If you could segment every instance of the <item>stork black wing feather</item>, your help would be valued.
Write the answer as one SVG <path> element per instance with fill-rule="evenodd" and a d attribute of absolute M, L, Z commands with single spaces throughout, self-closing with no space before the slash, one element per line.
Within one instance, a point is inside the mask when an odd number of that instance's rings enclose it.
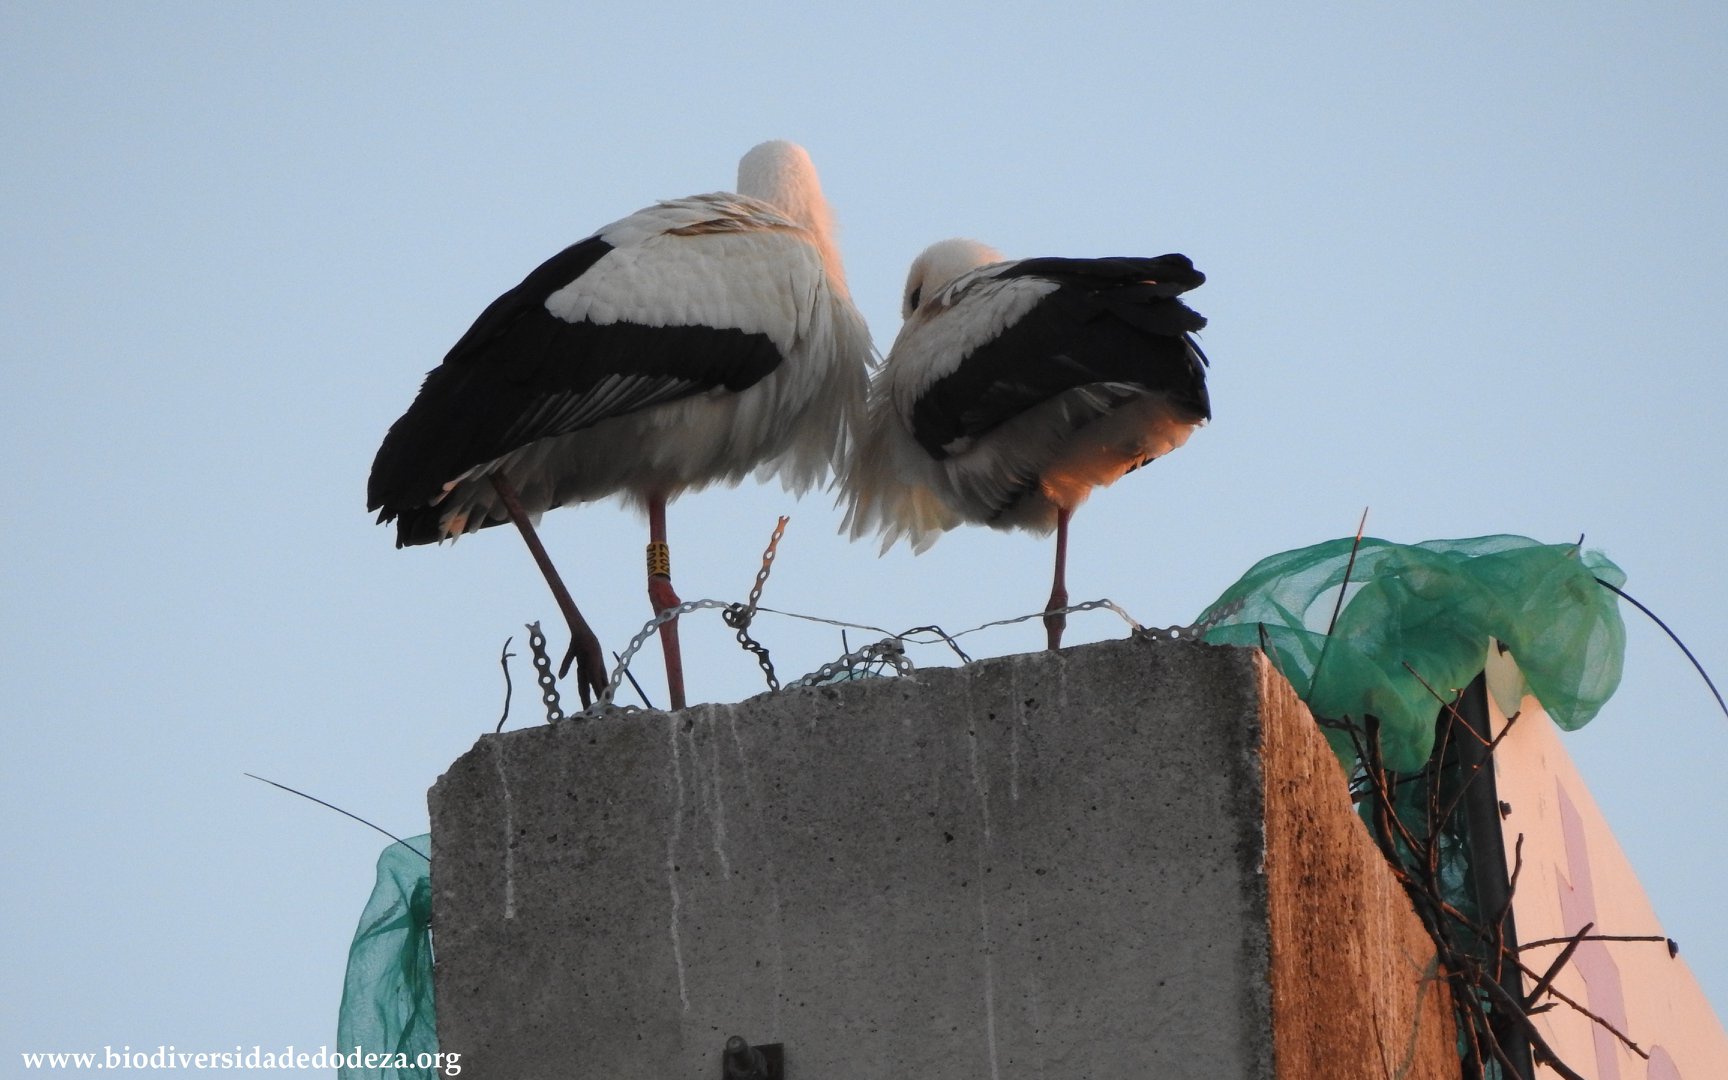
<path fill-rule="evenodd" d="M 783 362 L 779 350 L 765 334 L 725 327 L 569 322 L 550 313 L 546 298 L 571 284 L 613 249 L 597 236 L 563 250 L 488 307 L 427 378 L 411 407 L 390 429 L 374 461 L 368 487 L 368 503 L 383 522 L 433 501 L 456 476 L 537 440 L 575 432 L 609 418 L 717 388 L 739 391 L 763 379 Z"/>
<path fill-rule="evenodd" d="M 1000 277 L 1035 277 L 1055 282 L 1059 287 L 992 339 L 979 343 L 954 371 L 934 382 L 913 405 L 913 436 L 933 457 L 947 457 L 955 443 L 973 440 L 1018 415 L 1069 390 L 1092 385 L 1112 404 L 1147 393 L 1162 394 L 1202 419 L 1211 416 L 1201 354 L 1189 335 L 1205 326 L 1205 319 L 1174 296 L 1204 281 L 1185 256 L 1169 255 L 1153 259 L 1032 259 L 1005 269 Z"/>
<path fill-rule="evenodd" d="M 1195 268 L 1187 256 L 1176 252 L 1155 257 L 1128 257 L 1080 258 L 1046 257 L 1021 260 L 1005 268 L 996 276 L 1003 279 L 1028 276 L 1038 277 L 1084 288 L 1101 288 L 1131 284 L 1154 287 L 1161 295 L 1174 296 L 1205 284 L 1205 275 Z"/>

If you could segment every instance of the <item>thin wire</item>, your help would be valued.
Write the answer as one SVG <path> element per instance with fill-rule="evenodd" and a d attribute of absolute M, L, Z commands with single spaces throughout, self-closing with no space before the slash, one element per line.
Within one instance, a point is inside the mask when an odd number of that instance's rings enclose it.
<path fill-rule="evenodd" d="M 1671 628 L 1649 608 L 1621 589 L 1598 577 L 1594 579 L 1601 585 L 1635 606 L 1660 627 L 1680 649 L 1697 671 L 1713 695 L 1719 707 L 1728 717 L 1728 705 L 1705 669 L 1687 646 Z"/>
<path fill-rule="evenodd" d="M 866 630 L 881 636 L 883 640 L 856 651 L 848 651 L 839 659 L 786 686 L 808 685 L 825 671 L 830 675 L 864 660 L 889 663 L 903 675 L 913 669 L 910 659 L 904 657 L 904 644 L 947 645 L 966 664 L 974 660 L 957 642 L 958 638 L 987 629 L 1043 618 L 1047 613 L 1041 610 L 1015 617 L 992 621 L 952 634 L 935 625 L 924 625 L 899 633 L 878 626 L 784 610 L 758 605 L 754 614 L 764 613 L 846 629 Z M 745 611 L 744 605 L 701 598 L 664 610 L 644 624 L 621 655 L 614 654 L 617 663 L 607 685 L 592 705 L 575 716 L 592 717 L 606 710 L 636 711 L 636 706 L 619 705 L 614 698 L 636 654 L 663 622 L 700 610 L 711 609 L 721 610 L 723 622 L 728 612 Z M 1104 597 L 1058 609 L 1060 615 L 1104 608 L 1118 615 L 1138 636 L 1201 637 L 1212 623 L 1233 613 L 1240 605 L 1232 605 L 1215 613 L 1213 620 L 1185 627 L 1146 628 L 1113 601 Z M 898 656 L 890 659 L 884 646 L 888 642 L 897 643 Z"/>
<path fill-rule="evenodd" d="M 758 606 L 757 611 L 844 628 L 867 630 L 890 637 L 895 636 L 893 632 L 881 627 L 781 610 L 765 606 Z"/>
<path fill-rule="evenodd" d="M 1032 619 L 1073 613 L 1102 608 L 1106 608 L 1121 617 L 1135 631 L 1143 629 L 1142 625 L 1117 604 L 1109 599 L 1099 599 L 1048 611 L 1040 611 L 1016 617 L 988 622 L 968 630 L 951 635 L 957 638 L 986 629 L 1023 622 Z"/>
<path fill-rule="evenodd" d="M 242 774 L 268 784 L 311 801 L 342 814 L 386 836 L 426 859 L 430 863 L 430 857 L 391 832 L 347 810 L 284 784 L 249 773 Z"/>
<path fill-rule="evenodd" d="M 898 634 L 879 626 L 834 619 L 760 606 L 757 611 L 845 628 L 866 630 L 889 637 L 911 638 L 915 633 L 928 632 L 938 634 L 937 638 L 926 640 L 911 639 L 919 644 L 947 643 L 952 647 L 955 640 L 970 634 L 995 627 L 1009 625 L 1043 617 L 1047 614 L 1066 614 L 1104 608 L 1114 612 L 1133 628 L 1139 630 L 1143 627 L 1119 605 L 1108 599 L 1098 599 L 1046 612 L 1042 610 L 1021 616 L 992 621 L 952 634 L 946 633 L 936 626 L 923 626 Z"/>
<path fill-rule="evenodd" d="M 624 674 L 642 701 L 644 707 L 650 709 L 654 708 L 641 685 L 632 673 L 625 667 Z M 612 655 L 615 662 L 622 664 L 622 659 L 617 652 L 613 650 Z"/>

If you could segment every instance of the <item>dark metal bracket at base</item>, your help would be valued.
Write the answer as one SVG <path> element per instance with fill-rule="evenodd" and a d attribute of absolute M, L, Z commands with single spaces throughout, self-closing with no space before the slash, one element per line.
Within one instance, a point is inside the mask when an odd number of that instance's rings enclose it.
<path fill-rule="evenodd" d="M 783 1045 L 778 1043 L 752 1046 L 739 1036 L 733 1036 L 727 1040 L 722 1056 L 722 1080 L 784 1080 Z"/>

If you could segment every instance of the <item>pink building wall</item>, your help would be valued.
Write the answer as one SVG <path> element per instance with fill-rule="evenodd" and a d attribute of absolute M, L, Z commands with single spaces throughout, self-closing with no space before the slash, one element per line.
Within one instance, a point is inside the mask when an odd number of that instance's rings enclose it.
<path fill-rule="evenodd" d="M 1636 876 L 1562 744 L 1562 736 L 1535 698 L 1524 698 L 1515 723 L 1495 754 L 1497 794 L 1510 809 L 1503 823 L 1508 859 L 1523 836 L 1523 865 L 1516 884 L 1513 910 L 1520 942 L 1574 936 L 1585 923 L 1594 923 L 1593 935 L 1654 935 L 1664 933 Z M 1658 942 L 1583 942 L 1554 983 L 1555 988 L 1614 1025 L 1649 1056 L 1637 1054 L 1613 1034 L 1563 1003 L 1535 1018 L 1547 1041 L 1570 1067 L 1595 1080 L 1720 1080 L 1728 1075 L 1728 1036 L 1684 960 Z M 1562 944 L 1526 949 L 1524 964 L 1540 974 L 1561 954 Z M 1720 841 L 1703 837 L 1699 857 L 1717 857 Z M 1495 732 L 1506 724 L 1505 714 L 1490 698 L 1489 709 Z"/>

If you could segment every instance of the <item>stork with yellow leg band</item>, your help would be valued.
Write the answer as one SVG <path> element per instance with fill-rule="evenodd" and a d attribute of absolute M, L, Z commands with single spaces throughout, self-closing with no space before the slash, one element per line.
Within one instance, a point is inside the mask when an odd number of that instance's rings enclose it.
<path fill-rule="evenodd" d="M 654 495 L 649 497 L 647 505 L 651 538 L 647 548 L 648 595 L 655 616 L 682 603 L 671 583 L 670 555 L 666 537 L 665 513 L 666 501 L 662 496 Z M 675 711 L 686 707 L 686 700 L 676 617 L 660 624 L 659 630 L 666 666 L 669 707 Z"/>
<path fill-rule="evenodd" d="M 848 295 L 829 208 L 807 152 L 794 144 L 774 140 L 753 148 L 738 165 L 738 190 L 662 201 L 612 223 L 554 256 L 489 305 L 423 383 L 409 410 L 392 425 L 377 454 L 368 485 L 368 506 L 397 527 L 398 546 L 429 545 L 514 519 L 524 531 L 547 509 L 613 497 L 649 512 L 652 542 L 648 588 L 656 615 L 679 604 L 665 554 L 665 503 L 686 492 L 775 476 L 794 495 L 819 487 L 844 463 L 863 404 L 873 350 L 865 322 Z M 582 684 L 594 693 L 605 687 L 603 655 L 561 598 L 572 625 Z M 661 625 L 672 708 L 685 706 L 675 621 Z M 518 506 L 508 509 L 495 478 L 508 482 Z"/>

